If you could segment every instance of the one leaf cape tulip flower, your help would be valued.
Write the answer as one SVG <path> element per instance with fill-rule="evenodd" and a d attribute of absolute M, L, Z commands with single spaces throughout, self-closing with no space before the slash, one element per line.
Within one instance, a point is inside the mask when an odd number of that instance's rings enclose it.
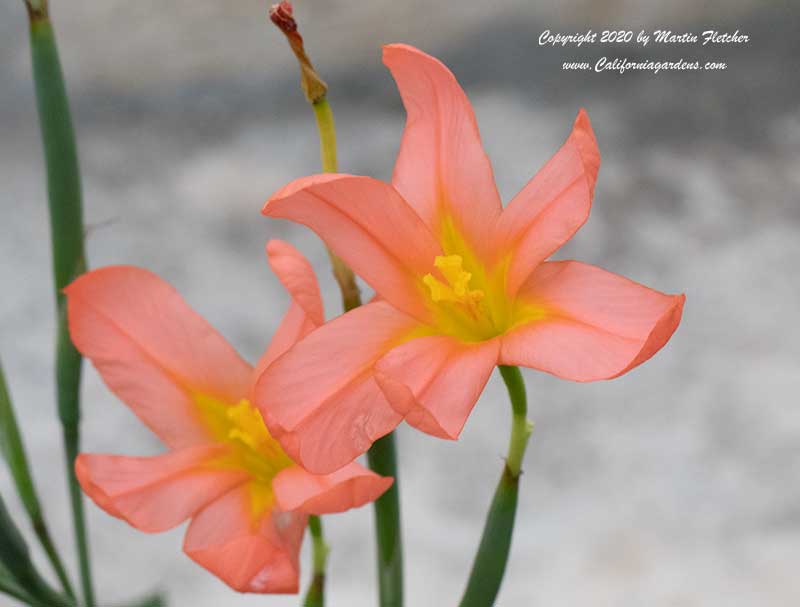
<path fill-rule="evenodd" d="M 169 452 L 150 458 L 81 453 L 74 465 L 82 488 L 103 510 L 145 532 L 160 532 L 192 519 L 185 536 L 184 552 L 237 591 L 260 593 L 293 593 L 298 591 L 298 554 L 308 515 L 339 512 L 373 501 L 391 485 L 392 479 L 380 477 L 355 462 L 323 477 L 309 473 L 291 459 L 269 433 L 258 410 L 250 404 L 254 371 L 202 317 L 192 310 L 171 286 L 147 270 L 124 265 L 94 270 L 67 287 L 69 331 L 77 348 L 92 362 L 110 389 L 164 442 Z M 288 244 L 272 240 L 267 249 L 270 264 L 292 297 L 292 304 L 258 366 L 259 372 L 303 335 L 323 323 L 323 310 L 316 278 L 307 260 Z"/>
<path fill-rule="evenodd" d="M 663 294 L 599 268 L 576 261 L 545 261 L 587 221 L 601 157 L 586 111 L 580 111 L 565 144 L 503 209 L 471 106 L 452 73 L 438 60 L 406 44 L 385 46 L 382 58 L 396 80 L 408 117 L 391 185 L 368 177 L 328 173 L 295 180 L 275 193 L 263 208 L 264 215 L 296 221 L 311 228 L 378 293 L 376 300 L 335 319 L 307 336 L 273 364 L 256 383 L 255 398 L 272 433 L 295 459 L 314 472 L 328 472 L 353 459 L 404 419 L 424 432 L 455 440 L 496 364 L 535 368 L 566 379 L 584 382 L 617 377 L 648 359 L 666 343 L 679 324 L 685 296 Z"/>

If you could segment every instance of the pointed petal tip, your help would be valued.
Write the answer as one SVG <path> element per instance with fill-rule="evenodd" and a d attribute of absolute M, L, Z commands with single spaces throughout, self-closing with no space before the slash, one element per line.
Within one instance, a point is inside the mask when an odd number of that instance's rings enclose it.
<path fill-rule="evenodd" d="M 593 195 L 599 169 L 601 157 L 597 141 L 588 113 L 585 108 L 580 108 L 573 125 L 573 137 L 582 161 L 585 167 L 587 180 L 589 185 L 590 193 Z"/>
<path fill-rule="evenodd" d="M 621 376 L 649 359 L 668 343 L 680 324 L 686 296 L 682 294 L 666 294 L 595 266 L 575 261 L 550 261 L 540 265 L 519 295 L 527 300 L 544 302 L 558 314 L 521 325 L 504 336 L 500 362 L 541 370 L 563 379 L 578 382 L 589 382 L 612 379 Z"/>
<path fill-rule="evenodd" d="M 417 48 L 405 43 L 390 43 L 382 45 L 382 59 L 385 65 L 389 61 L 390 61 L 393 55 L 398 55 L 404 53 L 408 53 L 417 54 L 425 56 L 430 56 Z"/>
<path fill-rule="evenodd" d="M 265 248 L 265 252 L 268 257 L 279 255 L 288 248 L 295 249 L 285 241 L 278 239 L 270 239 L 267 243 Z"/>
<path fill-rule="evenodd" d="M 624 369 L 605 379 L 613 379 L 627 373 L 651 358 L 671 339 L 680 324 L 686 298 L 684 294 L 670 296 L 674 303 L 667 308 L 654 325 L 638 354 Z"/>

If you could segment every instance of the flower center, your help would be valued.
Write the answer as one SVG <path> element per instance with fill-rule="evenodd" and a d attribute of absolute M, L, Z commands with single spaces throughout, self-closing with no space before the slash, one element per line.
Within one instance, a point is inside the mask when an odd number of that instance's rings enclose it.
<path fill-rule="evenodd" d="M 477 255 L 461 233 L 452 217 L 446 216 L 442 220 L 439 232 L 443 255 L 434 257 L 433 271 L 423 276 L 421 281 L 433 318 L 432 332 L 451 336 L 465 342 L 479 342 L 488 340 L 503 334 L 520 322 L 542 317 L 546 312 L 539 306 L 508 297 L 506 286 L 508 259 L 496 262 L 490 267 Z"/>
<path fill-rule="evenodd" d="M 222 467 L 246 470 L 254 479 L 270 488 L 273 479 L 277 473 L 293 464 L 280 445 L 270 434 L 259 411 L 246 399 L 241 399 L 237 405 L 229 405 L 214 398 L 204 395 L 196 395 L 195 399 L 205 426 L 216 441 L 226 444 L 230 447 L 229 453 L 217 463 Z"/>
<path fill-rule="evenodd" d="M 460 304 L 477 315 L 479 311 L 479 305 L 485 294 L 482 290 L 469 290 L 469 284 L 473 274 L 463 269 L 463 258 L 458 255 L 449 255 L 447 256 L 437 256 L 434 261 L 434 266 L 439 269 L 446 282 L 440 280 L 429 273 L 423 277 L 423 281 L 430 291 L 431 298 L 435 303 L 446 302 Z"/>
<path fill-rule="evenodd" d="M 468 271 L 464 266 L 464 257 L 458 253 L 435 257 L 433 264 L 437 274 L 428 273 L 421 279 L 427 289 L 436 329 L 441 332 L 469 342 L 482 341 L 495 336 L 502 332 L 502 321 L 498 318 L 492 297 L 493 291 L 482 268 L 475 266 Z"/>

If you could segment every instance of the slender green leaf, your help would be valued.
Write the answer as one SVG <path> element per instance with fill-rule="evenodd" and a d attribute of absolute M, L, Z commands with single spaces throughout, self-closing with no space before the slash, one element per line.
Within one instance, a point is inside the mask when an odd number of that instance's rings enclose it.
<path fill-rule="evenodd" d="M 167 607 L 167 599 L 161 594 L 157 593 L 122 605 L 119 607 Z"/>
<path fill-rule="evenodd" d="M 19 496 L 28 514 L 35 533 L 45 551 L 52 566 L 61 583 L 63 589 L 68 596 L 75 597 L 64 566 L 53 541 L 43 515 L 43 511 L 33 481 L 20 431 L 17 422 L 1 363 L 0 365 L 0 449 L 9 466 Z"/>
<path fill-rule="evenodd" d="M 51 607 L 71 607 L 74 602 L 54 591 L 40 575 L 31 560 L 27 545 L 22 535 L 7 511 L 3 498 L 0 495 L 0 561 L 16 582 L 25 592 L 35 598 L 40 599 Z"/>
<path fill-rule="evenodd" d="M 7 462 L 16 486 L 19 496 L 32 520 L 38 520 L 41 516 L 41 506 L 34 487 L 27 458 L 5 378 L 2 365 L 0 362 L 0 450 Z"/>
<path fill-rule="evenodd" d="M 53 28 L 48 16 L 46 2 L 42 2 L 42 10 L 36 11 L 29 3 L 31 53 L 38 111 L 45 155 L 51 232 L 53 272 L 58 326 L 56 352 L 56 370 L 58 410 L 63 429 L 67 474 L 84 599 L 87 607 L 94 607 L 95 602 L 90 569 L 88 543 L 82 497 L 72 465 L 79 450 L 79 431 L 80 411 L 79 394 L 81 358 L 69 339 L 62 289 L 85 269 L 81 187 L 77 150 L 67 95 Z"/>

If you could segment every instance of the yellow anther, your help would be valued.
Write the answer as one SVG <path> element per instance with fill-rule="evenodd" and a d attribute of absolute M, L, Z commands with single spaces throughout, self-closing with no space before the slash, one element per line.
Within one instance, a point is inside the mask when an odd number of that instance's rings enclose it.
<path fill-rule="evenodd" d="M 250 405 L 249 401 L 243 399 L 236 405 L 227 409 L 226 414 L 233 426 L 228 433 L 228 438 L 240 441 L 252 449 L 256 449 L 260 445 L 270 440 L 270 436 L 266 428 L 260 413 L 256 408 Z"/>
<path fill-rule="evenodd" d="M 429 273 L 423 277 L 423 282 L 430 290 L 431 297 L 434 302 L 449 301 L 454 302 L 459 300 L 452 288 L 439 280 Z"/>
<path fill-rule="evenodd" d="M 235 428 L 230 430 L 228 434 L 228 438 L 232 440 L 238 440 L 240 441 L 252 449 L 256 449 L 257 444 L 253 436 L 237 428 Z"/>
<path fill-rule="evenodd" d="M 434 261 L 434 266 L 440 270 L 450 285 L 455 295 L 460 297 L 466 294 L 467 287 L 473 275 L 463 269 L 463 260 L 461 256 L 457 255 L 450 255 L 448 256 L 437 256 Z"/>
<path fill-rule="evenodd" d="M 437 303 L 441 301 L 462 303 L 472 306 L 482 299 L 484 295 L 482 290 L 468 290 L 472 274 L 463 269 L 463 258 L 457 254 L 447 256 L 437 256 L 434 261 L 434 265 L 441 273 L 449 284 L 446 284 L 429 273 L 423 277 L 423 283 L 429 288 L 432 300 Z"/>

